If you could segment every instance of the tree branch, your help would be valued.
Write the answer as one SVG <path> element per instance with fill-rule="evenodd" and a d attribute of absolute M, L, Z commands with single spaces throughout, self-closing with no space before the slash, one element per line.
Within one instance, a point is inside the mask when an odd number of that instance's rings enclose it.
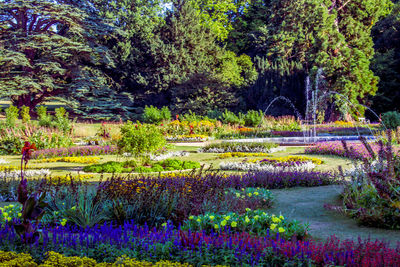
<path fill-rule="evenodd" d="M 342 6 L 337 9 L 337 11 L 339 11 L 345 7 L 351 0 L 349 0 L 342 5 Z"/>

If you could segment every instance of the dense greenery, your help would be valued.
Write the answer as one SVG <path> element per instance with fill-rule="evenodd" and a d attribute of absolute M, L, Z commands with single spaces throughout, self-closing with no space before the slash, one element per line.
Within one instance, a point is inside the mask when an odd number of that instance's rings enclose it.
<path fill-rule="evenodd" d="M 227 108 L 236 111 L 264 109 L 273 98 L 280 95 L 288 97 L 300 111 L 304 111 L 306 76 L 314 77 L 318 69 L 322 68 L 325 82 L 320 85 L 321 90 L 337 92 L 350 100 L 353 111 L 363 113 L 364 108 L 357 103 L 370 105 L 372 100 L 379 113 L 396 109 L 399 58 L 398 45 L 398 21 L 399 2 L 387 0 L 359 0 L 351 1 L 305 0 L 297 1 L 283 0 L 226 0 L 220 1 L 196 0 L 127 0 L 119 1 L 97 0 L 52 1 L 46 0 L 4 0 L 0 4 L 0 97 L 7 97 L 19 108 L 25 105 L 32 114 L 37 106 L 47 99 L 56 97 L 63 100 L 72 111 L 84 118 L 104 119 L 120 117 L 138 119 L 145 105 L 168 106 L 174 115 L 191 110 L 201 115 L 214 114 Z M 334 119 L 347 111 L 349 103 L 336 95 L 323 103 L 326 111 L 325 118 Z M 270 111 L 271 115 L 293 112 L 283 105 L 276 105 Z M 315 85 L 316 81 L 313 77 L 310 82 Z"/>

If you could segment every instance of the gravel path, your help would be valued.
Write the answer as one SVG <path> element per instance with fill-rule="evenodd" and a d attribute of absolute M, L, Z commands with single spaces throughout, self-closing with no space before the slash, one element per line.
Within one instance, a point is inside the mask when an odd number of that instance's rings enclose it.
<path fill-rule="evenodd" d="M 363 239 L 367 238 L 390 241 L 391 245 L 395 246 L 397 242 L 400 242 L 400 231 L 388 230 L 375 228 L 365 227 L 357 225 L 356 221 L 333 211 L 326 210 L 323 206 L 326 203 L 334 203 L 338 201 L 338 196 L 342 190 L 340 186 L 334 185 L 327 186 L 306 188 L 283 189 L 275 190 L 271 190 L 275 198 L 274 205 L 270 212 L 276 214 L 282 213 L 286 218 L 298 220 L 310 224 L 310 234 L 317 240 L 323 240 L 334 234 L 341 239 L 356 239 L 360 237 Z"/>

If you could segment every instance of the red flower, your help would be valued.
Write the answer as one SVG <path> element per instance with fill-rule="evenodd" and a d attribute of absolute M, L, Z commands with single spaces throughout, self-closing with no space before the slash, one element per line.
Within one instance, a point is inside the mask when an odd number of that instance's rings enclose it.
<path fill-rule="evenodd" d="M 26 165 L 30 159 L 32 152 L 32 151 L 37 150 L 36 145 L 34 143 L 30 144 L 30 142 L 26 141 L 25 140 L 24 148 L 23 146 L 21 153 L 22 155 L 22 159 L 25 163 L 25 168 L 26 166 Z M 22 165 L 22 160 L 21 163 Z"/>
<path fill-rule="evenodd" d="M 25 140 L 24 148 L 23 146 L 21 154 L 24 155 L 24 153 L 29 153 L 29 155 L 32 151 L 33 150 L 37 150 L 36 145 L 34 143 L 30 144 L 30 142 L 26 141 Z"/>
<path fill-rule="evenodd" d="M 179 115 L 177 113 L 176 118 L 177 121 L 179 119 Z"/>

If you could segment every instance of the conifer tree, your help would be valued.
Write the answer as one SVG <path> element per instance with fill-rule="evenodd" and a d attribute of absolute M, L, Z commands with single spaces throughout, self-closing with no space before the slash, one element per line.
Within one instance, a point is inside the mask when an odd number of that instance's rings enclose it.
<path fill-rule="evenodd" d="M 7 0 L 0 3 L 0 53 L 1 60 L 0 67 L 0 96 L 10 96 L 13 103 L 19 107 L 24 105 L 34 110 L 35 106 L 52 97 L 58 97 L 77 108 L 75 111 L 85 116 L 91 113 L 96 113 L 100 110 L 106 112 L 108 108 L 117 109 L 115 102 L 111 101 L 115 91 L 109 84 L 110 80 L 105 72 L 114 66 L 112 55 L 102 43 L 102 36 L 110 36 L 113 30 L 110 25 L 100 23 L 87 12 L 72 5 L 43 0 Z M 89 106 L 94 108 L 79 108 L 85 106 L 82 101 L 90 102 Z M 111 99 L 99 99 L 99 95 L 107 96 Z"/>
<path fill-rule="evenodd" d="M 371 99 L 373 102 L 372 109 L 379 113 L 396 110 L 396 111 L 400 111 L 400 107 L 398 103 L 400 103 L 400 20 L 400 1 L 394 1 L 395 5 L 392 12 L 389 16 L 378 22 L 371 32 L 374 40 L 375 56 L 371 68 L 375 74 L 380 78 L 378 86 L 379 88 L 377 94 Z"/>
<path fill-rule="evenodd" d="M 365 103 L 368 95 L 372 95 L 376 92 L 378 79 L 369 68 L 374 53 L 372 40 L 370 36 L 372 26 L 382 17 L 389 13 L 391 5 L 390 0 L 355 0 L 351 1 L 331 0 L 301 0 L 297 1 L 285 0 L 254 0 L 243 18 L 239 20 L 236 26 L 237 31 L 231 34 L 230 39 L 236 51 L 247 53 L 253 57 L 264 58 L 270 66 L 276 66 L 284 73 L 297 73 L 300 69 L 304 72 L 303 76 L 315 74 L 318 68 L 323 68 L 327 84 L 326 89 L 342 94 L 354 104 Z M 296 69 L 286 69 L 291 66 L 296 66 Z"/>

